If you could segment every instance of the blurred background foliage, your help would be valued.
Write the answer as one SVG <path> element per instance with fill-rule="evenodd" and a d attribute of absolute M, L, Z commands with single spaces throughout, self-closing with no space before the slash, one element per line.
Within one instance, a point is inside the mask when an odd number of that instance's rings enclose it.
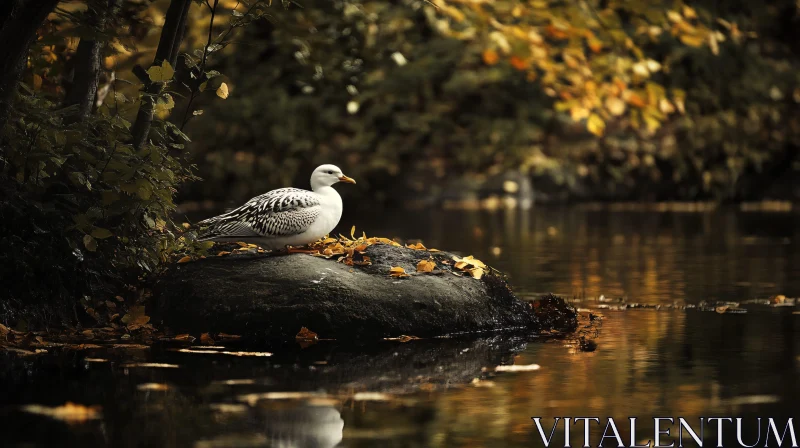
<path fill-rule="evenodd" d="M 0 318 L 18 320 L 24 304 L 39 303 L 37 322 L 83 316 L 106 322 L 114 316 L 103 312 L 108 295 L 131 291 L 173 255 L 207 249 L 182 236 L 184 227 L 172 221 L 177 203 L 233 204 L 278 186 L 307 186 L 309 172 L 320 163 L 336 163 L 360 183 L 344 192 L 352 208 L 388 204 L 479 207 L 579 200 L 709 200 L 796 199 L 800 132 L 799 11 L 795 0 L 729 2 L 500 0 L 340 0 L 320 2 L 253 0 L 10 0 L 0 6 L 1 70 L 0 89 L 0 231 L 3 293 Z"/>
<path fill-rule="evenodd" d="M 218 55 L 220 70 L 231 78 L 232 95 L 193 124 L 195 158 L 205 181 L 184 189 L 185 199 L 241 200 L 278 185 L 304 185 L 314 164 L 333 161 L 360 180 L 362 199 L 368 203 L 398 200 L 419 203 L 454 203 L 523 191 L 498 180 L 531 181 L 535 201 L 592 200 L 751 200 L 765 197 L 796 198 L 797 148 L 800 125 L 796 2 L 681 2 L 441 1 L 337 1 L 277 11 L 269 22 L 248 29 L 241 45 L 232 45 Z"/>

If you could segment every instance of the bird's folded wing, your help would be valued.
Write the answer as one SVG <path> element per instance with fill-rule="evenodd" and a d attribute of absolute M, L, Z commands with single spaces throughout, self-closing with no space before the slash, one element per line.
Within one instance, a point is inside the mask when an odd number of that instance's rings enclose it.
<path fill-rule="evenodd" d="M 273 237 L 293 235 L 302 233 L 317 219 L 322 209 L 317 195 L 309 191 L 293 188 L 274 190 L 251 199 L 242 206 L 224 214 L 200 222 L 200 226 L 207 226 L 206 231 L 199 236 L 201 240 L 217 238 L 236 237 Z"/>

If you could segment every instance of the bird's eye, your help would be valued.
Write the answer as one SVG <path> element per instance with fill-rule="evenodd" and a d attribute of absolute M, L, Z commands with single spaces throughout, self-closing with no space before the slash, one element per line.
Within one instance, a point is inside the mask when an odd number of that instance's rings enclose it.
<path fill-rule="evenodd" d="M 328 171 L 327 174 L 333 174 L 333 171 Z"/>

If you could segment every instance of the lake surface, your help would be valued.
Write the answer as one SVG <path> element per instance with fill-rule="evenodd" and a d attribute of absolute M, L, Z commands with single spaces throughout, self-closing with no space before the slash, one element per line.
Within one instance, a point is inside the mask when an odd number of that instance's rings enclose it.
<path fill-rule="evenodd" d="M 749 422 L 746 443 L 755 443 L 756 417 L 774 417 L 783 429 L 787 417 L 800 418 L 800 316 L 796 308 L 762 306 L 737 314 L 683 308 L 706 301 L 737 301 L 774 296 L 800 297 L 800 215 L 793 213 L 745 213 L 729 210 L 700 213 L 614 212 L 569 208 L 536 208 L 531 211 L 374 213 L 372 217 L 344 216 L 341 233 L 349 235 L 351 224 L 371 235 L 422 241 L 430 247 L 470 254 L 507 273 L 517 294 L 528 299 L 552 291 L 603 317 L 597 329 L 597 350 L 584 353 L 569 339 L 491 337 L 480 339 L 445 339 L 349 347 L 326 341 L 304 349 L 276 351 L 272 357 L 244 358 L 220 354 L 179 353 L 167 345 L 138 350 L 64 352 L 19 361 L 4 367 L 0 404 L 3 439 L 9 446 L 218 447 L 519 447 L 544 446 L 530 417 L 540 417 L 548 433 L 555 416 L 614 418 L 628 443 L 628 417 L 639 417 L 635 441 L 653 439 L 653 417 L 682 417 L 694 423 L 701 417 L 742 417 Z M 27 403 L 55 406 L 68 402 L 100 406 L 100 418 L 71 424 L 18 410 Z M 539 364 L 538 371 L 493 374 L 494 365 L 512 363 L 520 365 Z M 583 445 L 583 425 L 575 425 L 570 436 L 574 447 Z M 625 304 L 667 305 L 661 308 L 615 310 Z M 604 426 L 591 425 L 591 444 L 596 447 Z M 159 362 L 160 367 L 124 366 L 136 362 Z M 560 428 L 554 439 L 563 446 Z M 707 426 L 705 439 L 717 430 Z"/>

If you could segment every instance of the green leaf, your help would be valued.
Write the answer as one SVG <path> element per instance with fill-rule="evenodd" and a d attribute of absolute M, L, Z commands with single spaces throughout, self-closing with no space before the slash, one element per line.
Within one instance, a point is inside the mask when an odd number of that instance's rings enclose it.
<path fill-rule="evenodd" d="M 165 60 L 162 62 L 161 66 L 151 66 L 147 71 L 149 77 L 152 82 L 166 82 L 172 79 L 174 75 L 174 70 L 169 62 Z"/>
<path fill-rule="evenodd" d="M 96 227 L 91 231 L 91 236 L 97 239 L 105 239 L 110 237 L 113 235 L 111 231 L 107 229 L 98 227 Z"/>
<path fill-rule="evenodd" d="M 97 243 L 95 239 L 90 235 L 85 235 L 83 238 L 83 243 L 87 250 L 94 252 L 97 250 Z"/>

